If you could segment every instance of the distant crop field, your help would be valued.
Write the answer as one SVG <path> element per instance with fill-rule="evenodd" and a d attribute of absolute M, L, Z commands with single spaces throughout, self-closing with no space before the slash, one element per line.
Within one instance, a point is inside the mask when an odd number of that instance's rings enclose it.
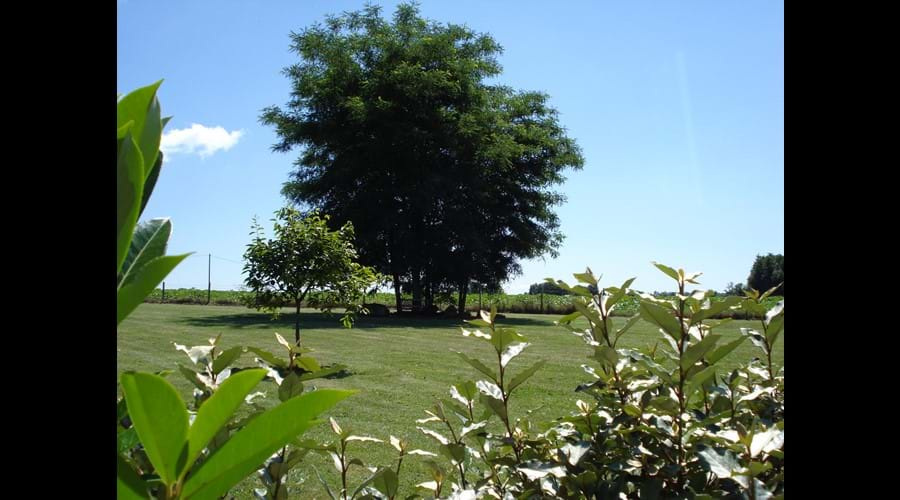
<path fill-rule="evenodd" d="M 476 312 L 481 308 L 488 309 L 495 304 L 500 313 L 549 314 L 561 315 L 573 312 L 574 308 L 571 304 L 571 296 L 552 295 L 506 294 L 480 294 L 475 293 L 468 296 L 466 310 Z M 153 303 L 192 304 L 206 305 L 208 297 L 207 290 L 194 288 L 166 289 L 164 300 L 161 288 L 155 290 L 145 301 Z M 209 305 L 244 305 L 243 299 L 251 297 L 250 292 L 221 290 L 212 290 L 209 297 Z M 638 298 L 629 297 L 622 300 L 613 314 L 617 316 L 630 316 L 638 313 Z M 381 292 L 367 297 L 366 302 L 382 304 L 392 308 L 396 305 L 394 294 Z M 451 294 L 435 302 L 441 310 L 456 302 L 456 294 Z M 739 311 L 729 311 L 715 317 L 732 317 L 736 319 L 748 319 L 747 315 Z M 783 297 L 768 297 L 764 302 L 767 309 L 773 307 Z M 716 296 L 711 301 L 721 301 L 725 296 Z M 404 295 L 403 300 L 410 300 L 412 296 Z"/>

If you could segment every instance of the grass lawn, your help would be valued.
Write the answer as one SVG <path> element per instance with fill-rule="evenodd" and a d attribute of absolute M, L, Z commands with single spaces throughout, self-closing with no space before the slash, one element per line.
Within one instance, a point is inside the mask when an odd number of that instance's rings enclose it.
<path fill-rule="evenodd" d="M 339 362 L 348 366 L 350 377 L 311 381 L 319 387 L 354 389 L 361 391 L 340 403 L 328 414 L 355 434 L 373 436 L 387 441 L 390 434 L 409 441 L 413 447 L 437 453 L 437 443 L 416 430 L 415 420 L 426 416 L 423 411 L 430 408 L 435 398 L 448 398 L 449 385 L 467 380 L 479 381 L 481 374 L 450 352 L 458 350 L 496 366 L 489 344 L 480 339 L 462 337 L 460 330 L 461 322 L 444 319 L 403 318 L 361 318 L 351 330 L 343 329 L 337 315 L 327 317 L 312 310 L 302 313 L 301 330 L 304 346 L 317 350 L 312 354 L 323 366 Z M 207 343 L 207 339 L 222 333 L 221 347 L 240 345 L 260 347 L 286 358 L 285 351 L 274 339 L 275 331 L 292 341 L 294 316 L 288 313 L 273 322 L 268 315 L 239 307 L 160 304 L 142 304 L 117 330 L 117 373 L 125 370 L 152 371 L 177 368 L 178 363 L 191 364 L 187 356 L 173 348 L 172 341 L 189 346 Z M 497 323 L 518 328 L 531 345 L 510 364 L 513 374 L 543 358 L 548 364 L 516 391 L 511 401 L 512 418 L 532 409 L 535 421 L 546 421 L 571 412 L 579 396 L 573 389 L 590 378 L 579 365 L 598 365 L 587 358 L 591 352 L 581 339 L 552 324 L 558 315 L 509 314 Z M 311 454 L 291 474 L 289 483 L 298 498 L 328 498 L 310 466 L 319 470 L 334 490 L 341 484 L 329 458 Z M 395 465 L 396 452 L 388 443 L 350 443 L 350 453 L 370 466 Z M 421 463 L 422 457 L 411 456 L 403 461 L 400 498 L 413 493 L 413 484 L 431 480 Z M 657 330 L 642 320 L 623 337 L 619 346 L 628 347 L 651 345 L 661 339 Z M 721 362 L 726 370 L 761 354 L 748 340 Z M 735 321 L 715 331 L 730 337 L 739 336 L 739 327 L 759 327 L 758 321 Z M 255 479 L 244 482 L 231 492 L 235 498 L 252 498 L 251 489 L 262 485 Z M 177 372 L 167 377 L 189 401 L 192 387 Z M 326 424 L 309 430 L 304 436 L 321 441 L 334 437 Z M 274 382 L 263 382 L 255 390 L 266 391 L 270 405 L 278 403 Z M 369 473 L 359 468 L 351 474 L 350 491 Z M 783 366 L 783 340 L 777 343 L 774 363 Z M 253 354 L 245 354 L 234 366 L 252 366 Z M 617 327 L 624 323 L 625 318 L 614 318 Z M 441 457 L 441 465 L 450 465 Z"/>

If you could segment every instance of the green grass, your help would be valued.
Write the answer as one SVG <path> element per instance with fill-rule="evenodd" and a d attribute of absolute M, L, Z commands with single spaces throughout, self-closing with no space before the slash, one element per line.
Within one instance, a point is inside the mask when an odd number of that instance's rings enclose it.
<path fill-rule="evenodd" d="M 328 317 L 310 310 L 301 315 L 301 332 L 305 346 L 317 350 L 313 355 L 323 365 L 338 363 L 347 365 L 351 374 L 341 378 L 314 381 L 318 387 L 355 389 L 360 391 L 328 412 L 346 429 L 351 427 L 356 434 L 373 436 L 387 441 L 390 434 L 409 441 L 413 447 L 437 452 L 436 442 L 416 430 L 415 420 L 425 417 L 435 398 L 448 398 L 449 385 L 466 380 L 479 380 L 479 373 L 450 352 L 458 350 L 486 361 L 493 360 L 486 341 L 461 336 L 458 320 L 414 318 L 360 318 L 352 330 L 341 328 L 338 314 Z M 177 363 L 190 364 L 188 357 L 173 348 L 172 341 L 190 346 L 208 343 L 207 339 L 223 333 L 220 345 L 226 348 L 237 345 L 261 347 L 282 356 L 283 348 L 275 342 L 275 331 L 292 340 L 294 316 L 286 313 L 274 322 L 268 315 L 240 307 L 157 304 L 143 304 L 118 328 L 117 370 L 155 371 L 177 368 Z M 575 386 L 590 379 L 579 365 L 597 363 L 587 360 L 591 351 L 579 338 L 552 323 L 558 316 L 544 315 L 510 314 L 498 323 L 516 327 L 533 344 L 510 364 L 513 374 L 543 358 L 548 364 L 516 391 L 510 404 L 513 418 L 531 409 L 536 421 L 545 421 L 570 413 L 579 395 L 574 392 Z M 310 466 L 320 470 L 334 490 L 340 483 L 329 458 L 311 454 L 292 472 L 289 483 L 294 491 L 299 480 L 301 498 L 328 498 Z M 350 454 L 362 459 L 368 466 L 395 465 L 396 451 L 387 444 L 351 443 Z M 662 339 L 656 329 L 642 320 L 622 338 L 621 347 L 649 346 Z M 429 480 L 419 457 L 412 456 L 404 460 L 401 482 L 402 497 L 412 493 L 413 484 Z M 761 354 L 748 340 L 721 362 L 726 370 Z M 759 327 L 758 321 L 735 321 L 717 330 L 729 337 L 739 336 L 739 327 Z M 237 498 L 252 498 L 251 488 L 262 486 L 254 477 L 231 492 Z M 187 401 L 191 396 L 190 384 L 177 373 L 168 377 Z M 333 439 L 329 426 L 319 425 L 304 435 L 320 441 Z M 275 383 L 263 382 L 256 390 L 267 391 L 268 404 L 277 404 Z M 367 472 L 357 467 L 349 482 L 352 491 Z M 783 341 L 777 343 L 774 363 L 783 366 Z M 253 355 L 245 353 L 235 366 L 251 366 Z M 617 327 L 626 318 L 614 318 Z"/>

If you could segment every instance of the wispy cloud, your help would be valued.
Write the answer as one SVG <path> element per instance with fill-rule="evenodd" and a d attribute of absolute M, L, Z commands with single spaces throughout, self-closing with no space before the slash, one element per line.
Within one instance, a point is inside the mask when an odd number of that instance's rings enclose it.
<path fill-rule="evenodd" d="M 219 151 L 227 151 L 235 145 L 243 134 L 243 130 L 228 131 L 221 126 L 209 127 L 199 124 L 191 124 L 190 128 L 172 130 L 163 134 L 160 148 L 167 156 L 175 154 L 198 154 L 202 157 L 207 157 Z"/>

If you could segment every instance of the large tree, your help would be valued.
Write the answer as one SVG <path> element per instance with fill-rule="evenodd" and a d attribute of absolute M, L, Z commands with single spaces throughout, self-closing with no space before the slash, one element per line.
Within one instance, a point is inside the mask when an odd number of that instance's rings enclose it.
<path fill-rule="evenodd" d="M 750 272 L 747 282 L 748 286 L 762 292 L 766 291 L 778 285 L 778 289 L 772 294 L 777 295 L 784 296 L 784 254 L 770 254 L 765 255 L 758 255 L 755 260 Z"/>
<path fill-rule="evenodd" d="M 562 170 L 581 167 L 583 161 L 576 143 L 566 136 L 545 94 L 519 91 L 485 82 L 501 73 L 496 59 L 502 50 L 493 38 L 458 25 L 445 25 L 423 19 L 415 5 L 400 4 L 391 23 L 382 18 L 377 6 L 331 18 L 292 35 L 292 48 L 301 60 L 284 71 L 292 83 L 291 100 L 284 106 L 264 109 L 261 122 L 274 126 L 279 139 L 272 149 L 285 152 L 299 147 L 302 151 L 283 193 L 294 202 L 330 213 L 334 228 L 348 221 L 354 222 L 361 261 L 392 277 L 399 307 L 401 283 L 411 288 L 415 305 L 429 305 L 437 290 L 451 286 L 460 291 L 460 312 L 463 308 L 470 280 L 499 283 L 520 272 L 518 260 L 555 252 L 562 240 L 557 217 L 551 209 L 564 199 L 551 188 L 563 181 Z"/>

